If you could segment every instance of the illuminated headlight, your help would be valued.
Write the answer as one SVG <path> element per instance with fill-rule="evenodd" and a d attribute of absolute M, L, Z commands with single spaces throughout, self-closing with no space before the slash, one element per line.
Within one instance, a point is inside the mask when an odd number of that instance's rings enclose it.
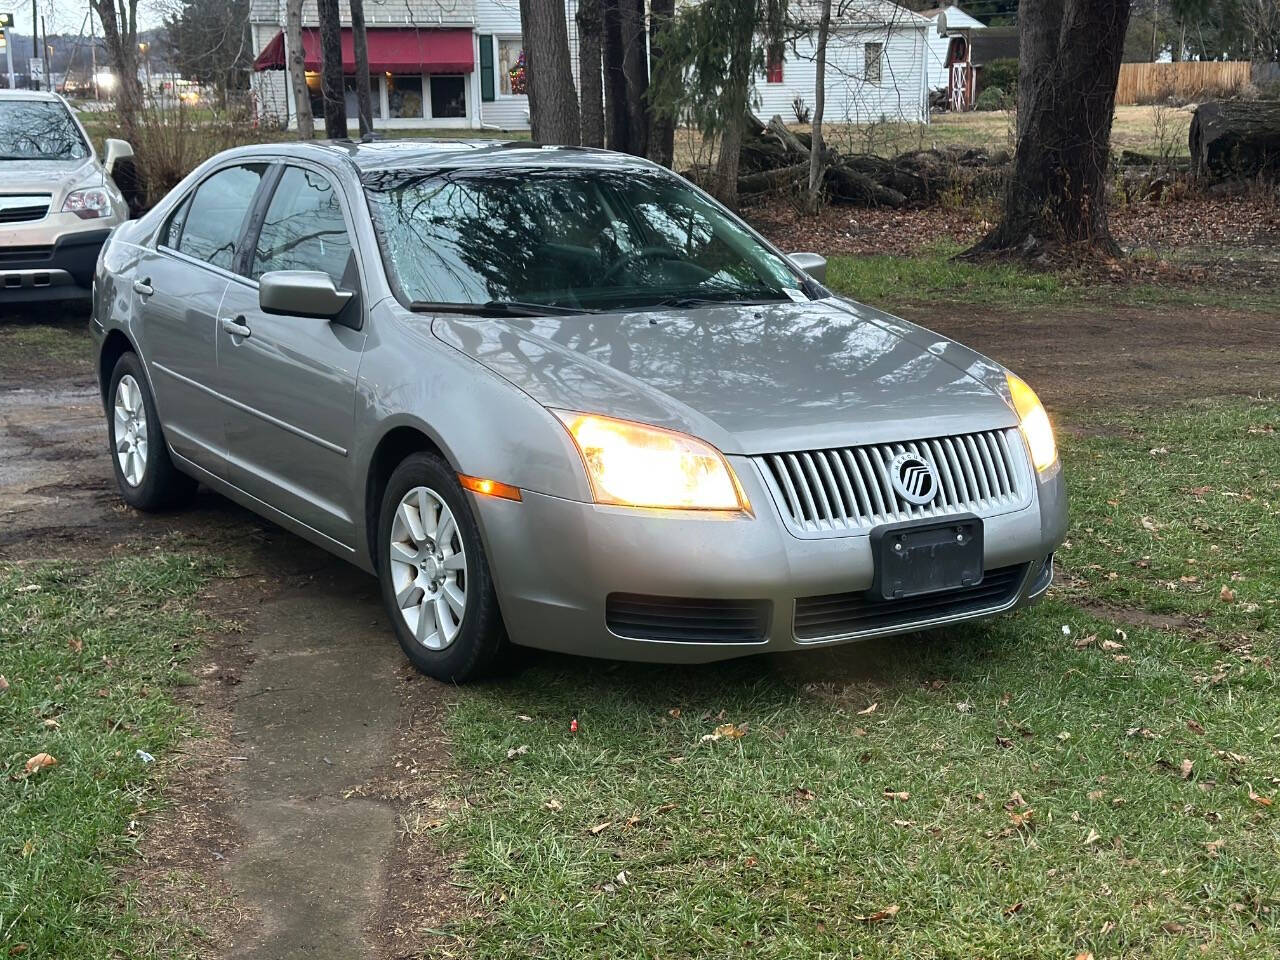
<path fill-rule="evenodd" d="M 553 411 L 566 426 L 580 453 L 597 503 L 654 508 L 749 512 L 750 506 L 729 464 L 718 450 L 697 438 L 643 424 L 596 415 Z"/>
<path fill-rule="evenodd" d="M 1010 373 L 1006 374 L 1013 407 L 1019 418 L 1021 429 L 1030 449 L 1032 461 L 1037 471 L 1046 471 L 1057 462 L 1058 456 L 1053 430 L 1046 412 L 1037 395 L 1024 381 Z"/>
<path fill-rule="evenodd" d="M 77 190 L 70 193 L 65 200 L 62 211 L 76 214 L 80 219 L 94 219 L 108 217 L 113 210 L 110 197 L 106 190 L 100 187 L 94 187 Z"/>

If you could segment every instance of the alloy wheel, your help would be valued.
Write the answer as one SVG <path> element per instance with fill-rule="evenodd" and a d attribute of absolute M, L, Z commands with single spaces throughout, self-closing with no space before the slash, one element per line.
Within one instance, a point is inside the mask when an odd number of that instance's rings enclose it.
<path fill-rule="evenodd" d="M 123 477 L 130 486 L 136 487 L 141 484 L 146 471 L 148 454 L 148 427 L 146 410 L 140 386 L 132 375 L 127 374 L 118 379 L 113 406 L 115 453 Z"/>
<path fill-rule="evenodd" d="M 425 486 L 416 486 L 401 498 L 393 520 L 389 540 L 390 569 L 396 604 L 410 631 L 419 643 L 430 650 L 443 650 L 453 643 L 461 629 L 467 606 L 466 554 L 459 529 L 451 509 L 436 492 Z"/>

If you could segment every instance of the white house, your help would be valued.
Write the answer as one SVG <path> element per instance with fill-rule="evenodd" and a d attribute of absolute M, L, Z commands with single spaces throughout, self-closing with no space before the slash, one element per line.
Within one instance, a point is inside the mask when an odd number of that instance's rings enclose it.
<path fill-rule="evenodd" d="M 449 128 L 479 131 L 528 129 L 528 100 L 521 90 L 520 56 L 522 47 L 518 0 L 364 0 L 376 128 Z M 927 85 L 928 36 L 934 23 L 887 0 L 862 0 L 854 13 L 834 25 L 828 48 L 826 119 L 832 123 L 882 120 L 928 122 Z M 250 16 L 255 58 L 252 88 L 260 121 L 267 124 L 293 123 L 295 110 L 285 72 L 284 0 L 251 0 Z M 812 105 L 815 79 L 812 39 L 805 38 L 771 49 L 767 72 L 755 80 L 755 96 L 761 115 L 791 117 L 796 97 Z M 315 0 L 305 0 L 303 11 L 303 53 L 315 116 L 321 116 L 319 34 Z M 356 108 L 351 34 L 344 9 L 343 47 L 348 115 L 354 129 Z M 575 0 L 565 0 L 574 80 L 578 72 Z"/>
<path fill-rule="evenodd" d="M 947 88 L 950 77 L 950 55 L 954 39 L 958 36 L 969 37 L 976 31 L 986 30 L 986 25 L 969 15 L 958 6 L 951 6 L 923 11 L 922 16 L 934 21 L 935 27 L 929 34 L 928 86 L 931 90 Z"/>

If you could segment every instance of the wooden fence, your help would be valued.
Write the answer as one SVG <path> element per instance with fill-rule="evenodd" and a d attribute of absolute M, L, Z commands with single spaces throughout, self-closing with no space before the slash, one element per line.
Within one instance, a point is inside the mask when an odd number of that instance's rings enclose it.
<path fill-rule="evenodd" d="M 1116 104 L 1132 104 L 1151 103 L 1174 97 L 1190 100 L 1218 97 L 1236 93 L 1251 81 L 1251 64 L 1246 61 L 1186 61 L 1173 63 L 1125 63 L 1121 65 L 1116 100 Z"/>

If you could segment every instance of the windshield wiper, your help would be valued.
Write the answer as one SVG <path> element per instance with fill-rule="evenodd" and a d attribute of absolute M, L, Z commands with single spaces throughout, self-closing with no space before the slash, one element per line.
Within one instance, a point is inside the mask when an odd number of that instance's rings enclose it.
<path fill-rule="evenodd" d="M 677 307 L 688 307 L 720 305 L 759 305 L 782 302 L 791 302 L 788 297 L 771 293 L 766 293 L 755 297 L 727 298 L 705 297 L 693 295 L 679 295 L 663 298 L 655 302 L 654 306 Z"/>
<path fill-rule="evenodd" d="M 412 301 L 408 308 L 416 312 L 469 314 L 480 316 L 509 317 L 521 317 L 575 315 L 600 312 L 592 309 L 514 300 L 516 301 L 492 301 L 482 304 L 457 302 Z"/>

